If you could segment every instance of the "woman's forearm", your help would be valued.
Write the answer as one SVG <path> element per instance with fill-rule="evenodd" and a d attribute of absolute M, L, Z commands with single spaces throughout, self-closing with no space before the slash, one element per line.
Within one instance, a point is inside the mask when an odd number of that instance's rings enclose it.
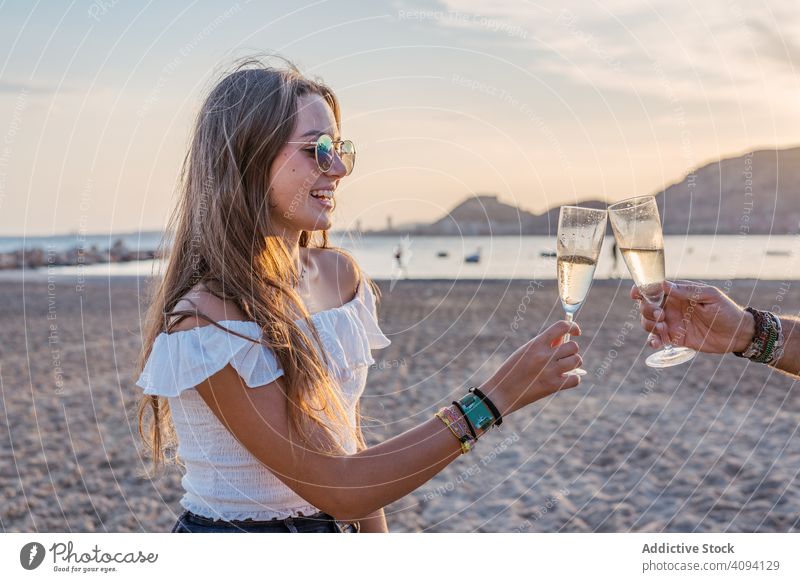
<path fill-rule="evenodd" d="M 327 512 L 342 521 L 356 521 L 405 496 L 422 486 L 462 454 L 461 442 L 442 420 L 431 414 L 430 418 L 416 427 L 373 447 L 345 456 L 326 457 L 313 451 L 303 454 L 306 460 L 300 460 L 283 472 L 302 475 L 302 479 L 284 479 L 302 495 L 304 489 L 311 492 L 303 498 L 316 497 L 328 508 Z M 489 379 L 480 386 L 480 392 L 490 400 L 500 416 L 504 418 L 521 408 L 557 392 L 578 386 L 581 377 L 564 375 L 581 364 L 578 345 L 572 341 L 564 343 L 561 339 L 565 334 L 580 335 L 580 329 L 573 322 L 559 321 L 515 350 Z M 260 439 L 254 442 L 252 449 L 263 448 L 266 459 L 270 452 Z M 481 431 L 476 427 L 476 436 L 481 439 Z"/>
<path fill-rule="evenodd" d="M 380 444 L 366 449 L 342 459 L 342 472 L 337 480 L 337 519 L 345 521 L 358 521 L 361 516 L 367 515 L 409 494 L 428 481 L 461 455 L 460 444 L 443 422 L 433 416 L 428 421 Z"/>
<path fill-rule="evenodd" d="M 341 515 L 335 515 L 339 520 L 356 521 L 358 517 L 369 514 L 409 494 L 431 479 L 462 454 L 460 443 L 439 418 L 432 416 L 426 422 L 380 444 L 363 450 L 342 459 L 342 471 L 337 480 L 337 507 Z M 494 389 L 494 383 L 490 380 L 482 385 L 481 389 L 494 403 L 504 418 L 518 408 L 518 403 L 507 400 L 506 396 Z M 476 428 L 478 439 L 485 433 Z"/>

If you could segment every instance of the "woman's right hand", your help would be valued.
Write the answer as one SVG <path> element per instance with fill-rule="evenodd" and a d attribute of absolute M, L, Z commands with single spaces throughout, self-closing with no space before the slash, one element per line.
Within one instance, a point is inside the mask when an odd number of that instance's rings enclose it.
<path fill-rule="evenodd" d="M 640 302 L 641 320 L 643 328 L 652 334 L 648 341 L 652 348 L 661 348 L 660 336 L 667 335 L 674 345 L 688 347 L 702 352 L 721 354 L 744 351 L 753 339 L 755 328 L 753 316 L 715 287 L 700 282 L 688 281 L 671 282 L 666 280 L 663 285 L 666 298 L 661 308 L 647 302 L 635 286 L 631 290 L 631 297 Z"/>
<path fill-rule="evenodd" d="M 572 341 L 561 344 L 564 334 L 580 335 L 580 329 L 577 324 L 564 321 L 559 321 L 519 348 L 506 360 L 489 380 L 480 388 L 498 408 L 503 417 L 527 405 L 561 390 L 576 387 L 580 382 L 580 376 L 564 376 L 563 374 L 580 366 L 582 362 L 577 343 Z"/>

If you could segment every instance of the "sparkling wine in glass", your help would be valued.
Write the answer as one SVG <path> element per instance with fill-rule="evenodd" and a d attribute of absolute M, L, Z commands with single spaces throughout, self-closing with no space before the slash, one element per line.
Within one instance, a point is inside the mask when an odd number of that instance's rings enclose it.
<path fill-rule="evenodd" d="M 560 210 L 557 243 L 557 267 L 559 294 L 566 316 L 566 320 L 571 322 L 588 294 L 600 254 L 607 223 L 607 212 L 602 210 L 571 206 L 562 206 Z M 576 368 L 565 375 L 585 375 L 586 371 L 580 368 Z M 568 333 L 563 337 L 563 342 L 569 341 L 570 337 Z"/>
<path fill-rule="evenodd" d="M 656 199 L 651 196 L 639 196 L 619 202 L 610 206 L 608 210 L 613 231 L 620 251 L 637 287 L 646 300 L 652 304 L 660 306 L 664 299 L 663 283 L 665 279 L 665 267 L 663 234 Z M 662 336 L 664 349 L 649 356 L 646 361 L 648 366 L 656 368 L 668 367 L 690 361 L 697 353 L 689 348 L 672 346 L 668 337 Z"/>

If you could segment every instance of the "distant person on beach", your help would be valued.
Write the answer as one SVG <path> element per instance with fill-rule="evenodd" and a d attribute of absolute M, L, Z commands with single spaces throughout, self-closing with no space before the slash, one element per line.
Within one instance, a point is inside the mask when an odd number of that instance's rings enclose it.
<path fill-rule="evenodd" d="M 399 277 L 407 278 L 408 275 L 406 265 L 404 261 L 403 246 L 402 244 L 398 244 L 398 246 L 396 247 L 393 255 L 396 263 L 398 276 Z"/>
<path fill-rule="evenodd" d="M 702 352 L 720 354 L 733 353 L 738 356 L 771 366 L 789 375 L 800 378 L 800 319 L 750 307 L 744 308 L 738 305 L 717 288 L 703 283 L 688 281 L 664 282 L 666 297 L 661 309 L 643 300 L 635 285 L 631 291 L 631 298 L 640 301 L 641 323 L 645 330 L 651 333 L 649 344 L 654 348 L 660 348 L 668 337 L 674 345 L 688 347 Z"/>
<path fill-rule="evenodd" d="M 180 198 L 166 231 L 175 233 L 162 278 L 157 281 L 145 325 L 137 385 L 145 390 L 139 409 L 139 432 L 150 450 L 156 470 L 173 451 L 183 464 L 183 511 L 171 531 L 176 532 L 388 532 L 383 508 L 421 487 L 480 441 L 485 433 L 519 410 L 558 391 L 578 386 L 580 377 L 562 375 L 582 364 L 575 341 L 561 342 L 563 334 L 580 335 L 578 326 L 561 320 L 522 344 L 481 386 L 460 390 L 453 404 L 444 391 L 446 405 L 415 427 L 374 446 L 367 446 L 362 435 L 359 399 L 365 388 L 373 350 L 391 344 L 377 324 L 377 288 L 348 253 L 331 246 L 328 239 L 339 182 L 354 169 L 356 146 L 340 137 L 340 105 L 331 88 L 303 76 L 290 64 L 274 67 L 249 58 L 219 80 L 201 104 L 183 168 Z M 409 398 L 407 416 L 423 413 Z M 427 388 L 442 390 L 444 378 L 435 378 Z"/>

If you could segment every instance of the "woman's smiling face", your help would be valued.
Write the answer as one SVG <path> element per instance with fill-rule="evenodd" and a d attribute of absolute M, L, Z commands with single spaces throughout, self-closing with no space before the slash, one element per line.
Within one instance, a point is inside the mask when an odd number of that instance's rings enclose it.
<path fill-rule="evenodd" d="M 326 230 L 332 226 L 332 214 L 334 206 L 334 193 L 341 178 L 347 173 L 341 160 L 335 155 L 333 164 L 327 173 L 322 173 L 317 164 L 315 156 L 315 143 L 320 134 L 328 134 L 335 140 L 340 139 L 338 128 L 332 109 L 320 94 L 308 94 L 298 98 L 297 122 L 294 131 L 273 162 L 271 170 L 270 213 L 272 224 L 286 232 Z"/>

